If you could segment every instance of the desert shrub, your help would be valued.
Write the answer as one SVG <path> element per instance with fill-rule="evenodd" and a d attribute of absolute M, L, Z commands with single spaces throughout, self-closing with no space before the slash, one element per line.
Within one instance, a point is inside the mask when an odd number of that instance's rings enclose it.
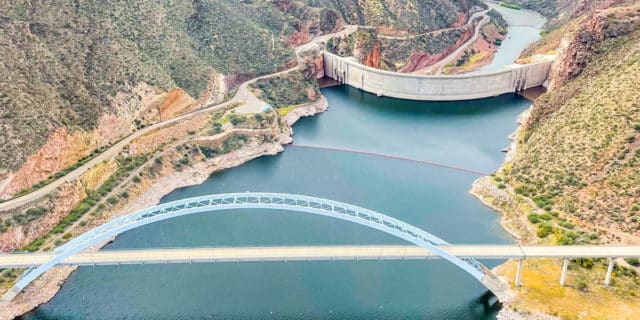
<path fill-rule="evenodd" d="M 532 213 L 527 216 L 527 217 L 530 222 L 534 224 L 536 224 L 540 222 L 541 220 L 538 214 L 534 213 Z"/>
<path fill-rule="evenodd" d="M 537 236 L 540 238 L 545 238 L 551 234 L 553 230 L 553 226 L 548 222 L 543 222 L 538 224 L 537 232 Z"/>

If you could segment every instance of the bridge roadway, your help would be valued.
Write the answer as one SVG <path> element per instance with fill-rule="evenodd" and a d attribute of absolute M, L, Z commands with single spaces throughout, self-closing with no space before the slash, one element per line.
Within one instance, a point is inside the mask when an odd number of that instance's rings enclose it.
<path fill-rule="evenodd" d="M 409 245 L 368 245 L 366 246 L 301 246 L 255 247 L 195 248 L 148 249 L 126 250 L 107 250 L 76 254 L 62 261 L 59 265 L 85 266 L 95 265 L 146 264 L 172 263 L 256 261 L 297 261 L 320 260 L 362 260 L 415 259 L 437 259 L 439 256 L 421 247 Z M 590 257 L 595 258 L 617 258 L 640 257 L 640 246 L 528 246 L 506 245 L 442 245 L 441 248 L 461 258 L 490 259 L 559 258 L 565 259 Z M 0 255 L 0 268 L 13 268 L 36 267 L 54 258 L 54 253 L 15 253 Z"/>

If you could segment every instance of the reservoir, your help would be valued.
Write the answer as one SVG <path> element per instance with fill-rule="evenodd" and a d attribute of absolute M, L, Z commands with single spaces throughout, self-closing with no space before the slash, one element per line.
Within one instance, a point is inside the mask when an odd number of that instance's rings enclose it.
<path fill-rule="evenodd" d="M 54 299 L 26 315 L 25 319 L 432 319 L 494 319 L 499 307 L 489 304 L 485 288 L 469 275 L 444 260 L 380 261 L 270 262 L 83 267 L 74 272 Z M 202 184 L 177 190 L 164 197 L 163 202 L 205 194 L 252 191 L 278 192 L 310 195 L 354 204 L 392 216 L 419 227 L 455 244 L 497 244 L 514 242 L 499 224 L 499 217 L 468 193 L 476 174 L 413 162 L 353 153 L 289 146 L 277 156 L 259 158 L 243 165 L 214 175 Z M 489 173 L 499 168 L 504 158 L 501 150 L 510 144 L 507 136 L 516 129 L 516 117 L 531 104 L 525 98 L 511 94 L 488 99 L 457 102 L 418 102 L 377 97 L 352 88 L 342 86 L 322 89 L 331 106 L 328 112 L 299 121 L 294 128 L 294 144 L 372 152 L 438 163 Z M 279 245 L 404 244 L 400 239 L 350 223 L 317 216 L 279 211 L 237 210 L 187 216 L 142 227 L 119 236 L 107 249 L 201 246 L 264 246 Z M 530 12 L 496 7 L 513 26 L 496 57 L 496 62 L 486 67 L 487 72 L 509 64 L 526 45 L 538 37 L 540 21 Z M 514 21 L 530 21 L 517 26 Z"/>
<path fill-rule="evenodd" d="M 393 261 L 274 262 L 83 267 L 73 274 L 54 299 L 28 315 L 27 319 L 323 319 L 413 319 L 436 318 L 465 319 L 494 319 L 498 308 L 488 305 L 485 288 L 464 272 L 443 260 Z M 499 224 L 499 217 L 467 192 L 477 174 L 411 162 L 358 154 L 288 146 L 280 155 L 260 158 L 239 167 L 214 175 L 203 184 L 177 190 L 167 195 L 163 201 L 213 193 L 263 191 L 303 194 L 327 198 L 362 206 L 403 220 L 457 244 L 487 243 L 498 244 L 512 241 Z M 504 155 L 500 150 L 510 143 L 507 137 L 517 126 L 515 119 L 531 103 L 515 94 L 488 99 L 460 102 L 417 102 L 377 97 L 345 86 L 322 89 L 330 104 L 330 110 L 318 116 L 301 120 L 294 128 L 294 143 L 389 154 L 492 173 L 501 165 Z M 351 244 L 398 244 L 403 242 L 380 232 L 346 222 L 323 217 L 279 211 L 239 210 L 187 216 L 142 227 L 119 236 L 108 248 L 126 248 L 198 246 L 245 246 Z"/>

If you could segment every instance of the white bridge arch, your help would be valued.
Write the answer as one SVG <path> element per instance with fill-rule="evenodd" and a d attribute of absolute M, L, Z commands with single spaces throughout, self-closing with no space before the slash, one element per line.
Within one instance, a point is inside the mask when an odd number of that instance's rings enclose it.
<path fill-rule="evenodd" d="M 115 219 L 81 235 L 53 250 L 55 256 L 47 262 L 35 268 L 29 269 L 25 273 L 3 297 L 4 301 L 10 300 L 35 279 L 67 258 L 90 247 L 108 240 L 126 231 L 155 222 L 195 213 L 235 209 L 276 209 L 315 214 L 348 221 L 379 230 L 410 242 L 428 250 L 459 267 L 478 280 L 502 301 L 509 297 L 496 276 L 479 262 L 473 259 L 461 259 L 439 247 L 448 243 L 440 238 L 421 229 L 389 216 L 361 207 L 326 199 L 308 196 L 277 193 L 247 193 L 218 194 L 182 199 L 149 207 Z"/>

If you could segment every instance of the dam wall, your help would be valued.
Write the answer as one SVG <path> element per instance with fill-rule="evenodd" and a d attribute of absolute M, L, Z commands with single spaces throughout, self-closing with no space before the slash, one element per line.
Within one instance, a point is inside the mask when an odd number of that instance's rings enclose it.
<path fill-rule="evenodd" d="M 549 60 L 523 65 L 511 65 L 500 71 L 462 75 L 422 75 L 398 73 L 372 68 L 361 64 L 352 57 L 342 57 L 324 51 L 323 58 L 325 76 L 376 95 L 412 100 L 437 101 L 466 100 L 483 98 L 521 91 L 530 88 L 540 86 L 547 80 L 553 60 Z"/>

